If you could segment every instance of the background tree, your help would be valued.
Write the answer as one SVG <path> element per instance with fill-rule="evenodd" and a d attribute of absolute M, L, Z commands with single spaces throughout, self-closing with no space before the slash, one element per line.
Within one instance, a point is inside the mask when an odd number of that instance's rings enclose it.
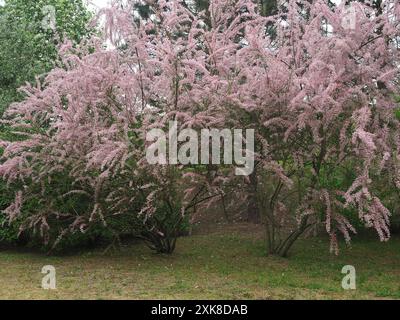
<path fill-rule="evenodd" d="M 10 103 L 21 99 L 21 95 L 17 92 L 18 88 L 28 82 L 35 81 L 35 76 L 39 76 L 49 71 L 55 64 L 57 57 L 57 46 L 65 36 L 77 43 L 90 33 L 87 25 L 91 15 L 81 0 L 66 1 L 62 0 L 6 0 L 4 6 L 0 7 L 0 115 L 7 108 Z M 55 29 L 43 27 L 42 23 L 48 14 L 53 14 L 47 6 L 53 6 L 55 10 Z"/>

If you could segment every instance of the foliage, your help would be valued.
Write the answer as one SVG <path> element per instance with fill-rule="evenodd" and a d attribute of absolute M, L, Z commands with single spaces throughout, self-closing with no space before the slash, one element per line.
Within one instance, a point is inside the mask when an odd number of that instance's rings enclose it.
<path fill-rule="evenodd" d="M 7 0 L 4 6 L 0 8 L 0 67 L 1 71 L 0 78 L 0 115 L 6 109 L 9 104 L 22 98 L 17 89 L 26 83 L 34 81 L 35 77 L 49 71 L 54 65 L 57 58 L 56 46 L 65 36 L 77 43 L 91 32 L 86 26 L 90 18 L 90 14 L 81 0 L 66 1 L 62 0 Z M 55 31 L 51 28 L 44 28 L 42 24 L 46 13 L 45 8 L 50 5 L 55 8 Z"/>
<path fill-rule="evenodd" d="M 337 238 L 341 233 L 349 243 L 351 232 L 357 232 L 345 215 L 355 210 L 363 224 L 376 229 L 382 242 L 389 238 L 389 211 L 379 199 L 379 181 L 383 180 L 394 190 L 398 189 L 399 121 L 392 116 L 396 106 L 391 93 L 396 92 L 398 49 L 395 40 L 399 33 L 398 19 L 393 19 L 399 9 L 396 4 L 388 3 L 383 7 L 384 14 L 371 19 L 372 13 L 368 5 L 354 4 L 357 19 L 354 30 L 349 30 L 343 22 L 347 13 L 344 4 L 334 8 L 324 1 L 314 1 L 311 6 L 305 1 L 289 2 L 284 11 L 273 18 L 280 22 L 276 28 L 276 39 L 264 35 L 261 31 L 265 22 L 257 23 L 257 18 L 244 22 L 235 19 L 236 25 L 230 22 L 222 37 L 234 42 L 236 35 L 232 30 L 247 29 L 240 40 L 247 44 L 222 57 L 218 64 L 219 70 L 225 71 L 225 82 L 229 84 L 229 91 L 218 92 L 221 98 L 219 106 L 225 105 L 225 110 L 220 112 L 236 127 L 252 127 L 258 135 L 257 165 L 251 182 L 258 206 L 265 219 L 269 252 L 286 256 L 293 243 L 305 232 L 323 224 L 331 238 L 331 249 L 337 253 Z M 235 70 L 233 74 L 224 70 Z M 332 31 L 327 31 L 328 23 Z M 243 7 L 241 2 L 236 9 Z"/>
<path fill-rule="evenodd" d="M 23 94 L 18 92 L 18 88 L 28 82 L 34 82 L 36 76 L 41 77 L 55 65 L 57 60 L 57 47 L 65 36 L 77 43 L 92 32 L 86 27 L 91 15 L 81 0 L 65 1 L 60 0 L 36 1 L 8 0 L 0 9 L 0 67 L 2 71 L 0 75 L 0 116 L 8 106 L 8 105 L 23 98 Z M 1 230 L 0 240 L 14 243 L 18 233 L 18 227 L 16 223 L 9 228 L 5 222 Z M 5 209 L 10 202 L 10 194 L 14 192 L 10 186 L 1 181 L 2 192 L 0 197 L 1 209 Z M 46 17 L 46 6 L 53 6 L 55 10 L 55 29 L 45 27 L 42 23 Z M 0 128 L 0 134 L 3 139 L 15 140 L 19 138 L 12 134 L 6 124 Z M 4 217 L 0 217 L 3 223 Z"/>
<path fill-rule="evenodd" d="M 65 234 L 88 230 L 92 224 L 100 222 L 107 228 L 107 221 L 118 216 L 129 216 L 146 230 L 142 234 L 158 252 L 170 252 L 174 249 L 178 226 L 199 203 L 209 204 L 225 196 L 235 200 L 230 205 L 230 209 L 240 202 L 254 201 L 265 220 L 268 253 L 286 256 L 295 241 L 307 231 L 323 226 L 331 237 L 331 250 L 337 253 L 340 234 L 349 244 L 351 232 L 356 232 L 347 215 L 356 212 L 362 224 L 375 229 L 381 241 L 389 240 L 390 212 L 383 202 L 379 187 L 382 181 L 396 190 L 400 187 L 400 157 L 399 120 L 393 115 L 397 107 L 393 95 L 397 91 L 399 22 L 400 4 L 392 1 L 384 2 L 381 15 L 376 15 L 366 2 L 354 4 L 357 19 L 353 29 L 343 22 L 349 17 L 345 4 L 334 6 L 326 0 L 312 1 L 289 0 L 274 16 L 264 17 L 258 13 L 257 5 L 248 0 L 215 0 L 210 3 L 209 15 L 195 14 L 181 2 L 167 1 L 148 2 L 153 13 L 145 23 L 132 17 L 135 8 L 118 5 L 103 11 L 105 18 L 105 36 L 115 47 L 104 49 L 104 39 L 94 38 L 77 48 L 67 41 L 60 50 L 64 68 L 57 68 L 35 86 L 26 87 L 28 98 L 7 111 L 8 123 L 26 139 L 15 142 L 3 141 L 5 149 L 0 173 L 3 178 L 19 188 L 14 201 L 5 211 L 10 221 L 23 218 L 22 229 L 36 229 L 48 242 L 53 231 L 58 235 L 55 245 Z M 250 128 L 256 131 L 256 169 L 250 177 L 235 176 L 233 166 L 150 165 L 146 159 L 146 134 L 153 128 L 165 129 L 170 120 L 178 120 L 180 128 Z M 83 197 L 84 208 L 61 210 L 59 205 L 72 197 Z M 23 215 L 24 204 L 34 199 L 38 202 L 37 210 Z M 69 176 L 65 182 L 51 178 L 65 173 Z M 275 33 L 264 32 L 272 24 Z M 61 228 L 54 227 L 54 221 L 63 223 Z"/>

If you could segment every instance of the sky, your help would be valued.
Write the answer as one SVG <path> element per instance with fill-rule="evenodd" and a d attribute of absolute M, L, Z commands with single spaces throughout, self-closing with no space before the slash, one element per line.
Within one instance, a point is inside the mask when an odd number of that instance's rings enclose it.
<path fill-rule="evenodd" d="M 106 7 L 109 2 L 109 0 L 87 0 L 88 4 L 89 2 L 89 7 L 94 9 L 99 8 Z"/>

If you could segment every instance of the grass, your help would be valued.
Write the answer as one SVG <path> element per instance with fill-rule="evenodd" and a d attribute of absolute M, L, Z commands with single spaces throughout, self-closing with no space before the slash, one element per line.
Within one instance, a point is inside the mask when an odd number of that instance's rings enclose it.
<path fill-rule="evenodd" d="M 242 224 L 225 226 L 208 232 L 179 239 L 176 252 L 171 256 L 157 255 L 141 244 L 132 244 L 124 246 L 120 250 L 103 254 L 103 250 L 88 251 L 68 256 L 46 256 L 37 253 L 6 250 L 0 252 L 0 299 L 217 299 L 365 299 L 400 298 L 400 237 L 395 237 L 387 243 L 381 243 L 375 239 L 355 239 L 351 249 L 343 247 L 339 256 L 330 256 L 327 240 L 322 238 L 302 239 L 296 244 L 289 258 L 265 257 L 262 233 L 262 228 Z M 45 265 L 54 265 L 57 271 L 57 290 L 42 290 L 41 285 L 41 268 Z M 341 272 L 343 265 L 353 265 L 357 272 L 357 290 L 342 290 L 341 281 L 344 276 Z"/>

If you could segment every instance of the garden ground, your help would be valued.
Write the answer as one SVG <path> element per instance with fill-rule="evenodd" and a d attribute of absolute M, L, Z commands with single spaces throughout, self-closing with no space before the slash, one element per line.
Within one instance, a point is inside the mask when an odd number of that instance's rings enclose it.
<path fill-rule="evenodd" d="M 201 299 L 367 299 L 400 298 L 400 237 L 394 237 L 387 243 L 381 243 L 374 238 L 355 238 L 350 249 L 342 245 L 340 255 L 336 256 L 330 254 L 328 240 L 324 238 L 312 238 L 298 241 L 294 247 L 289 258 L 265 257 L 262 227 L 244 224 L 233 224 L 196 232 L 193 236 L 179 239 L 176 252 L 171 256 L 155 254 L 139 242 L 125 245 L 119 250 L 108 251 L 105 255 L 103 249 L 91 250 L 72 255 L 58 256 L 48 256 L 38 253 L 16 250 L 0 250 L 0 299 Z M 41 270 L 44 265 L 53 265 L 57 272 L 57 289 L 48 291 L 41 288 Z M 341 270 L 344 265 L 353 265 L 357 272 L 357 290 L 344 291 L 341 286 L 342 277 Z"/>

